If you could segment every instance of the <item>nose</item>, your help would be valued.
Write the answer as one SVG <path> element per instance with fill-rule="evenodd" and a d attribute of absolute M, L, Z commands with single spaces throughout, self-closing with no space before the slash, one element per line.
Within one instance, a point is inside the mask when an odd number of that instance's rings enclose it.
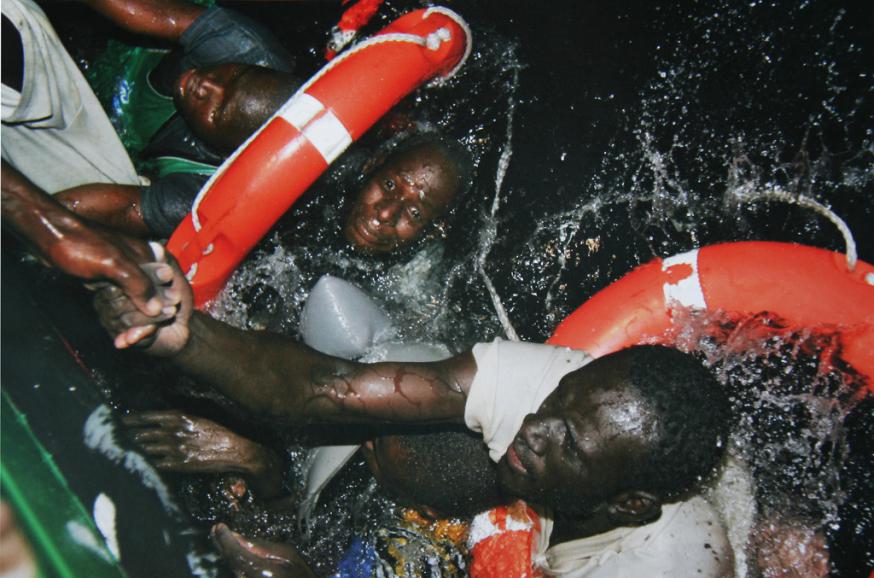
<path fill-rule="evenodd" d="M 376 213 L 377 217 L 381 223 L 392 224 L 394 223 L 400 210 L 401 204 L 398 200 L 390 198 L 381 201 L 376 208 Z"/>
<path fill-rule="evenodd" d="M 520 431 L 522 438 L 532 451 L 539 456 L 543 456 L 548 446 L 551 439 L 559 440 L 562 429 L 562 420 L 554 417 L 539 417 L 534 414 L 530 414 L 524 421 Z"/>

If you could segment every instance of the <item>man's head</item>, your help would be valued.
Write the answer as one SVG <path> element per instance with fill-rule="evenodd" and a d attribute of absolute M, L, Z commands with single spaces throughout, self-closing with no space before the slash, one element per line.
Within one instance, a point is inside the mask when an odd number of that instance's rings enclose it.
<path fill-rule="evenodd" d="M 545 400 L 536 414 L 529 414 L 498 467 L 499 480 L 506 493 L 551 506 L 562 513 L 586 516 L 604 512 L 617 525 L 648 522 L 659 515 L 661 502 L 676 500 L 694 489 L 709 475 L 721 457 L 728 433 L 729 411 L 727 398 L 711 374 L 694 358 L 675 350 L 656 346 L 639 346 L 608 355 L 563 377 L 557 389 Z"/>
<path fill-rule="evenodd" d="M 372 172 L 355 199 L 344 228 L 345 236 L 355 249 L 368 253 L 387 253 L 408 245 L 423 236 L 439 217 L 447 212 L 469 181 L 468 160 L 460 146 L 432 135 L 407 140 Z"/>
<path fill-rule="evenodd" d="M 232 152 L 262 125 L 297 89 L 299 81 L 290 74 L 259 66 L 236 63 L 226 63 L 212 66 L 187 70 L 179 77 L 174 94 L 174 100 L 180 113 L 194 133 L 217 151 L 224 153 Z"/>
<path fill-rule="evenodd" d="M 372 472 L 381 485 L 401 501 L 433 517 L 456 516 L 472 516 L 501 502 L 496 483 L 494 465 L 483 448 L 482 438 L 464 429 L 457 430 L 411 432 L 404 435 L 385 435 L 365 444 L 365 456 Z"/>

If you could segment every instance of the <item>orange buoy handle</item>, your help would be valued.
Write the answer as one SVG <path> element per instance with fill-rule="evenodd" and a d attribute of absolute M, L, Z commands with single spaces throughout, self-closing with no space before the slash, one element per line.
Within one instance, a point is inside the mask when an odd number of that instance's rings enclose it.
<path fill-rule="evenodd" d="M 407 13 L 374 36 L 350 49 L 329 63 L 284 104 L 270 120 L 223 164 L 200 192 L 190 212 L 172 235 L 167 247 L 186 272 L 194 291 L 196 305 L 201 306 L 217 295 L 234 269 L 275 223 L 338 156 L 402 98 L 424 82 L 437 76 L 451 76 L 462 65 L 470 51 L 470 31 L 462 19 L 452 11 L 438 6 Z"/>

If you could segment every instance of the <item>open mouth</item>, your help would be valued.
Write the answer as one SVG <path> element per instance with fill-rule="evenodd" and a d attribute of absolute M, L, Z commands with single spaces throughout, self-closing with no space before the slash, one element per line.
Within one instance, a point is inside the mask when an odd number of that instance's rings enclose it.
<path fill-rule="evenodd" d="M 353 220 L 348 230 L 355 239 L 359 245 L 367 246 L 373 250 L 388 249 L 393 247 L 391 240 L 384 237 L 370 226 L 372 220 L 364 216 L 359 216 Z"/>
<path fill-rule="evenodd" d="M 380 242 L 378 235 L 373 231 L 372 231 L 368 225 L 368 219 L 361 217 L 357 220 L 355 227 L 356 231 L 360 237 L 369 242 L 374 243 Z"/>
<path fill-rule="evenodd" d="M 528 473 L 527 469 L 520 459 L 513 444 L 511 444 L 508 449 L 506 453 L 507 457 L 507 462 L 512 469 L 526 476 Z"/>

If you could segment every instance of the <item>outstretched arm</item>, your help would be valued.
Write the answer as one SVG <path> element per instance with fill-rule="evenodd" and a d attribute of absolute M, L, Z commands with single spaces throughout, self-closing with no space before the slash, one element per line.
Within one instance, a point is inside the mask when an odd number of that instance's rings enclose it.
<path fill-rule="evenodd" d="M 286 337 L 265 332 L 243 332 L 197 312 L 190 321 L 190 340 L 173 361 L 188 373 L 203 379 L 251 411 L 297 421 L 361 422 L 365 423 L 459 421 L 463 418 L 464 404 L 475 370 L 475 363 L 470 352 L 443 361 L 431 363 L 390 363 L 362 364 L 328 356 Z"/>
<path fill-rule="evenodd" d="M 173 286 L 183 292 L 181 309 L 174 322 L 159 328 L 146 352 L 168 357 L 185 372 L 207 383 L 240 405 L 255 413 L 291 421 L 380 423 L 391 422 L 421 423 L 462 420 L 467 393 L 476 370 L 473 355 L 467 352 L 444 361 L 429 363 L 390 363 L 362 364 L 325 355 L 289 338 L 265 332 L 241 331 L 198 312 L 191 315 L 191 290 L 177 266 Z M 106 288 L 94 300 L 103 324 L 115 338 L 117 347 L 126 347 L 140 340 L 141 326 L 154 327 L 150 320 L 139 314 L 116 288 Z"/>
<path fill-rule="evenodd" d="M 176 42 L 192 23 L 207 9 L 186 0 L 83 0 L 83 2 L 108 18 L 121 27 L 131 32 Z"/>
<path fill-rule="evenodd" d="M 87 281 L 107 281 L 114 284 L 131 299 L 137 310 L 152 316 L 160 314 L 163 304 L 152 281 L 139 264 L 154 261 L 152 251 L 146 243 L 91 226 L 62 206 L 10 165 L 2 161 L 2 223 L 23 239 L 40 258 L 64 272 Z M 158 276 L 170 275 L 169 267 L 157 271 Z"/>

